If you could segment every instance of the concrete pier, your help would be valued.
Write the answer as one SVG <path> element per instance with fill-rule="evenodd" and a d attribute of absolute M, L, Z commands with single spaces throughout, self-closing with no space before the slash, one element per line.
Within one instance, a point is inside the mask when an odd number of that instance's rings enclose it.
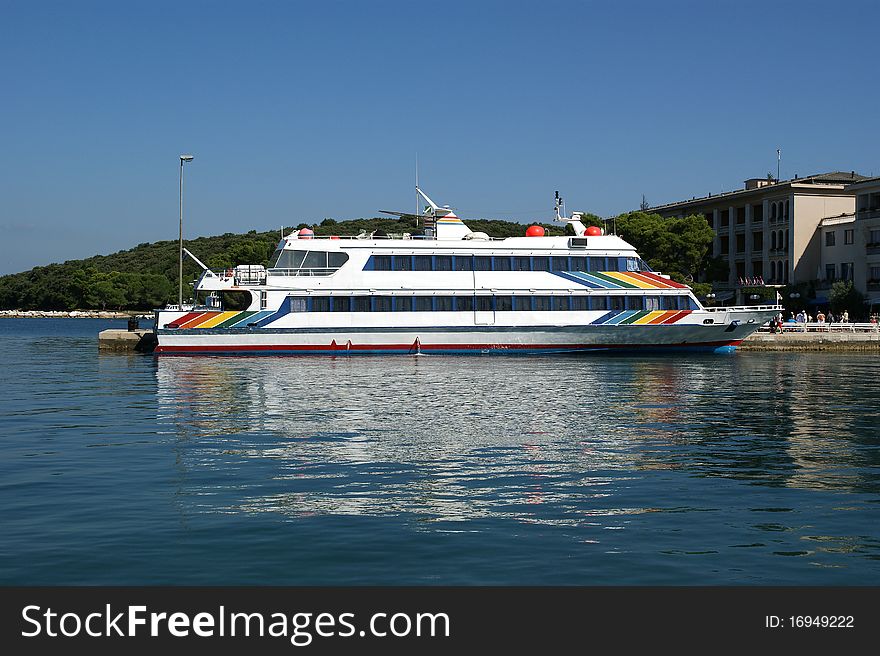
<path fill-rule="evenodd" d="M 152 352 L 155 347 L 157 342 L 155 334 L 152 330 L 142 329 L 131 331 L 119 329 L 107 329 L 99 333 L 98 340 L 98 346 L 100 350 L 121 351 Z"/>
<path fill-rule="evenodd" d="M 880 351 L 880 333 L 873 331 L 871 332 L 798 332 L 774 333 L 756 332 L 743 341 L 739 348 L 744 351 Z"/>

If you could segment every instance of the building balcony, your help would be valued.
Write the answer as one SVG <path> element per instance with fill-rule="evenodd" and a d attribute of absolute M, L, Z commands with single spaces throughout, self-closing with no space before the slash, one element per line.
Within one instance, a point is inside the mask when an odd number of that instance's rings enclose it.
<path fill-rule="evenodd" d="M 866 255 L 873 255 L 880 254 L 880 243 L 867 243 L 866 246 Z"/>
<path fill-rule="evenodd" d="M 880 218 L 880 208 L 862 208 L 857 211 L 857 219 L 867 219 Z"/>
<path fill-rule="evenodd" d="M 867 291 L 880 291 L 880 280 L 868 280 L 866 284 Z"/>

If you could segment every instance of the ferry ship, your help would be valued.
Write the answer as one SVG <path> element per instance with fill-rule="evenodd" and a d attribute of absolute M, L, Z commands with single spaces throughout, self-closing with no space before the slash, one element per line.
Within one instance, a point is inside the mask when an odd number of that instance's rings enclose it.
<path fill-rule="evenodd" d="M 416 190 L 428 205 L 423 214 L 385 213 L 420 219 L 425 235 L 367 235 L 317 238 L 310 229 L 294 230 L 280 241 L 268 267 L 244 264 L 225 271 L 211 271 L 192 255 L 203 271 L 193 290 L 207 295 L 205 305 L 170 305 L 156 312 L 157 354 L 394 354 L 567 353 L 653 349 L 729 351 L 781 310 L 779 306 L 702 307 L 690 288 L 652 270 L 628 242 L 597 227 L 585 227 L 578 212 L 565 219 L 557 192 L 556 219 L 572 226 L 573 236 L 545 236 L 541 226 L 531 226 L 523 237 L 495 238 L 472 230 L 447 206 L 438 206 L 417 185 Z M 250 302 L 244 310 L 223 309 L 224 297 L 233 292 L 245 293 Z"/>

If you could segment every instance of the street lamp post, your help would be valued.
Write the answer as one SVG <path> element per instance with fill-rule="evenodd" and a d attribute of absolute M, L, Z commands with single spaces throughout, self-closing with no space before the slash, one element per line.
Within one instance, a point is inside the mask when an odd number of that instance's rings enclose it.
<path fill-rule="evenodd" d="M 187 154 L 179 155 L 180 162 L 179 185 L 179 301 L 178 305 L 179 309 L 183 310 L 183 240 L 182 235 L 183 213 L 184 174 L 184 163 L 193 161 L 193 155 Z"/>

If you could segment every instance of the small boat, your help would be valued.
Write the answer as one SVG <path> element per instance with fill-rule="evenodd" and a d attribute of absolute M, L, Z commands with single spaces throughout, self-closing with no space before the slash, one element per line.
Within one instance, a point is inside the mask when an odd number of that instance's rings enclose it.
<path fill-rule="evenodd" d="M 416 186 L 427 205 L 424 214 L 387 213 L 421 220 L 425 234 L 374 235 L 316 237 L 310 229 L 294 230 L 280 240 L 269 267 L 244 264 L 225 271 L 211 271 L 187 251 L 204 270 L 193 290 L 207 295 L 205 305 L 171 306 L 156 311 L 157 354 L 355 354 L 568 353 L 649 350 L 729 351 L 780 311 L 780 306 L 703 307 L 689 287 L 651 269 L 628 242 L 595 226 L 585 227 L 580 212 L 563 218 L 557 193 L 556 219 L 571 226 L 572 236 L 545 236 L 541 226 L 530 226 L 523 237 L 495 238 L 472 230 L 447 206 L 440 207 Z M 224 298 L 236 293 L 245 297 L 244 309 L 224 309 Z"/>

